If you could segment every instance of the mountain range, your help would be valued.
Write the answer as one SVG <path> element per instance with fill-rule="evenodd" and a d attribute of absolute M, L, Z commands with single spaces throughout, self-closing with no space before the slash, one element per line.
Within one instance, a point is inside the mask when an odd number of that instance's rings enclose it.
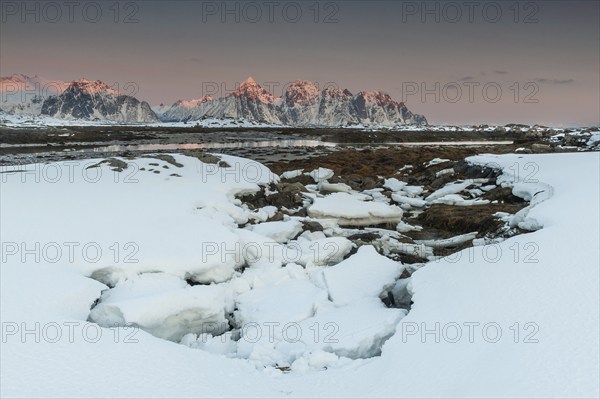
<path fill-rule="evenodd" d="M 154 112 L 148 103 L 129 95 L 124 95 L 102 82 L 83 79 L 71 82 L 51 81 L 37 77 L 15 74 L 9 77 L 0 78 L 0 92 L 2 96 L 0 111 L 7 113 L 41 115 L 70 120 L 93 120 L 123 123 L 178 122 L 190 122 L 208 119 L 239 120 L 277 125 L 302 126 L 324 126 L 371 125 L 390 126 L 412 124 L 427 125 L 426 117 L 411 113 L 403 103 L 394 101 L 388 94 L 378 91 L 362 91 L 355 95 L 347 90 L 331 87 L 319 90 L 315 83 L 299 79 L 288 86 L 282 97 L 276 97 L 263 88 L 251 77 L 239 85 L 235 91 L 220 98 L 205 96 L 198 99 L 176 101 L 171 107 L 157 107 Z"/>

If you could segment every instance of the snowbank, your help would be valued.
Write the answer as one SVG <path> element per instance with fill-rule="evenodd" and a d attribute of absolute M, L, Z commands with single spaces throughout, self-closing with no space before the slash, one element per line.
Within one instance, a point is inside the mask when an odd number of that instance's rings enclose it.
<path fill-rule="evenodd" d="M 253 189 L 253 183 L 229 181 L 224 185 L 198 182 L 198 164 L 184 157 L 176 157 L 185 167 L 162 172 L 163 163 L 143 167 L 161 170 L 161 174 L 145 171 L 137 184 L 119 186 L 114 183 L 78 184 L 20 183 L 20 175 L 4 175 L 0 192 L 3 252 L 0 274 L 3 332 L 0 381 L 2 397 L 71 397 L 75 396 L 190 397 L 240 396 L 265 397 L 360 397 L 599 397 L 599 350 L 599 199 L 600 159 L 598 152 L 538 155 L 487 155 L 469 158 L 469 162 L 497 164 L 504 168 L 505 184 L 539 184 L 522 180 L 531 172 L 527 163 L 537 164 L 535 179 L 553 189 L 528 209 L 527 217 L 536 220 L 544 228 L 500 243 L 468 249 L 441 260 L 430 262 L 413 274 L 409 285 L 414 303 L 408 316 L 403 309 L 388 309 L 376 298 L 340 307 L 328 303 L 317 305 L 314 315 L 298 323 L 307 334 L 321 333 L 316 341 L 311 334 L 296 342 L 279 341 L 271 346 L 254 346 L 256 356 L 293 359 L 289 375 L 273 368 L 256 368 L 252 360 L 232 358 L 172 343 L 140 331 L 123 328 L 101 328 L 86 322 L 89 310 L 106 286 L 85 276 L 100 267 L 115 267 L 114 259 L 93 265 L 88 262 L 36 262 L 34 256 L 7 255 L 15 250 L 7 242 L 97 241 L 103 245 L 139 241 L 138 264 L 116 264 L 121 272 L 160 271 L 176 278 L 164 286 L 177 292 L 187 269 L 221 280 L 236 266 L 236 262 L 221 262 L 227 273 L 218 274 L 220 255 L 199 263 L 195 262 L 199 242 L 239 243 L 234 219 L 224 210 L 199 215 L 197 208 L 219 200 L 233 204 L 232 191 Z M 293 292 L 305 298 L 324 289 L 318 271 L 259 264 L 246 269 L 265 287 L 285 272 L 303 280 Z M 231 352 L 232 337 L 226 334 L 202 344 L 213 352 Z M 293 302 L 299 318 L 307 315 L 309 306 L 303 301 Z M 36 321 L 42 340 L 34 342 L 35 332 L 23 336 L 23 328 L 35 331 Z M 243 291 L 246 280 L 234 277 L 230 284 Z M 76 323 L 71 341 L 64 323 Z M 123 295 L 117 302 L 124 306 L 130 300 Z M 50 342 L 57 327 L 62 335 Z M 285 291 L 273 301 L 287 300 Z M 307 285 L 307 278 L 316 285 L 316 291 Z M 84 340 L 83 326 L 91 326 Z M 380 352 L 381 357 L 362 358 Z M 230 164 L 237 159 L 225 158 Z"/>

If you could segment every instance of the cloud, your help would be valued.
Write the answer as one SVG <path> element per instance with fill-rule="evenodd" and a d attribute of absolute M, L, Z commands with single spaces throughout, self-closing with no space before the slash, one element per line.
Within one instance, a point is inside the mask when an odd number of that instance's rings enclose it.
<path fill-rule="evenodd" d="M 569 84 L 574 83 L 574 79 L 557 79 L 539 78 L 535 78 L 536 83 L 549 84 Z"/>
<path fill-rule="evenodd" d="M 201 59 L 197 57 L 193 57 L 188 60 L 194 63 L 201 64 L 203 62 L 202 59 Z"/>
<path fill-rule="evenodd" d="M 503 75 L 509 74 L 508 73 L 507 71 L 499 70 L 494 70 L 494 72 L 493 70 L 494 74 Z"/>

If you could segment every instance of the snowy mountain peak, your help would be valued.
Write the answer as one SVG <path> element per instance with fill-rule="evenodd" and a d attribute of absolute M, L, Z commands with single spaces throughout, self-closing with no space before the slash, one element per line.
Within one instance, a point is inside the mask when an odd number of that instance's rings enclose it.
<path fill-rule="evenodd" d="M 248 77 L 230 96 L 237 97 L 241 97 L 257 101 L 264 103 L 272 103 L 275 101 L 275 97 L 270 93 L 259 85 L 256 82 L 252 77 Z"/>
<path fill-rule="evenodd" d="M 297 104 L 301 104 L 301 105 L 314 103 L 318 100 L 320 93 L 318 88 L 313 82 L 305 80 L 296 80 L 289 85 L 285 93 L 285 101 L 288 106 L 293 106 Z"/>
<path fill-rule="evenodd" d="M 340 89 L 336 87 L 332 86 L 329 86 L 324 89 L 323 89 L 322 93 L 323 97 L 327 98 L 344 99 L 348 99 L 353 97 L 353 95 L 349 90 L 345 89 Z"/>
<path fill-rule="evenodd" d="M 250 85 L 257 85 L 256 81 L 252 78 L 254 77 L 249 76 L 243 83 L 243 84 Z"/>
<path fill-rule="evenodd" d="M 357 96 L 362 98 L 367 102 L 376 104 L 381 106 L 396 103 L 389 94 L 379 91 L 362 91 L 357 94 Z"/>
<path fill-rule="evenodd" d="M 120 95 L 118 91 L 110 87 L 101 81 L 99 80 L 93 80 L 82 79 L 75 81 L 71 82 L 67 90 L 75 90 L 87 92 L 89 94 L 110 94 L 116 96 Z"/>

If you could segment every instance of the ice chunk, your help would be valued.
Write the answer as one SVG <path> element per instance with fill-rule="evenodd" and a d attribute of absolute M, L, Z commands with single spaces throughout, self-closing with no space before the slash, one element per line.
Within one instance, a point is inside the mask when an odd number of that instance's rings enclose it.
<path fill-rule="evenodd" d="M 381 240 L 384 250 L 393 253 L 399 253 L 401 254 L 417 256 L 421 258 L 427 258 L 433 256 L 433 251 L 432 247 L 427 246 L 423 244 L 403 243 L 391 238 L 386 238 Z"/>
<path fill-rule="evenodd" d="M 397 180 L 399 179 L 393 178 L 387 178 L 389 179 L 385 179 L 383 187 L 387 188 L 392 191 L 394 192 L 402 190 L 407 184 L 407 183 Z"/>
<path fill-rule="evenodd" d="M 137 278 L 118 283 L 113 289 L 108 290 L 103 293 L 99 304 L 91 310 L 89 319 L 104 327 L 135 325 L 157 337 L 179 342 L 187 333 L 202 333 L 209 329 L 216 334 L 224 332 L 228 327 L 225 317 L 226 310 L 233 308 L 232 296 L 225 285 L 206 285 L 189 286 L 181 279 L 161 273 L 142 274 Z"/>
<path fill-rule="evenodd" d="M 291 219 L 293 220 L 268 222 L 258 224 L 251 227 L 252 231 L 270 238 L 279 243 L 285 243 L 292 239 L 302 232 L 303 226 L 300 221 Z"/>
<path fill-rule="evenodd" d="M 248 216 L 249 219 L 255 221 L 264 222 L 275 215 L 278 211 L 277 207 L 273 206 L 265 206 L 265 207 L 258 209 L 250 214 Z"/>
<path fill-rule="evenodd" d="M 414 197 L 418 196 L 422 194 L 424 190 L 422 186 L 417 186 L 411 185 L 413 186 L 405 186 L 402 190 L 403 193 L 410 197 Z"/>
<path fill-rule="evenodd" d="M 391 201 L 390 200 L 386 195 L 382 193 L 384 189 L 380 188 L 374 188 L 376 189 L 366 190 L 362 191 L 362 193 L 368 195 L 376 202 L 381 202 L 388 203 Z"/>
<path fill-rule="evenodd" d="M 317 185 L 317 189 L 322 192 L 327 192 L 331 193 L 338 192 L 347 192 L 352 190 L 352 188 L 346 184 L 344 183 L 329 183 L 326 181 L 322 181 Z"/>
<path fill-rule="evenodd" d="M 450 183 L 441 188 L 429 195 L 425 200 L 430 203 L 437 199 L 441 198 L 450 194 L 456 194 L 462 191 L 473 184 L 473 180 L 467 180 L 460 182 Z"/>
<path fill-rule="evenodd" d="M 421 226 L 415 226 L 408 224 L 404 222 L 399 222 L 396 227 L 396 231 L 401 232 L 399 233 L 404 233 L 412 231 L 419 231 L 423 229 Z"/>
<path fill-rule="evenodd" d="M 319 167 L 319 168 L 307 173 L 306 174 L 311 177 L 312 177 L 315 182 L 318 183 L 329 179 L 334 176 L 334 171 L 330 169 L 326 168 Z"/>
<path fill-rule="evenodd" d="M 599 143 L 600 143 L 600 133 L 593 133 L 590 138 L 587 142 L 586 145 L 591 147 Z"/>
<path fill-rule="evenodd" d="M 441 177 L 439 176 L 454 174 L 454 172 L 455 172 L 453 168 L 447 168 L 449 169 L 444 169 L 440 171 L 436 172 L 436 177 Z"/>
<path fill-rule="evenodd" d="M 471 241 L 476 238 L 477 232 L 470 233 L 452 237 L 447 239 L 431 240 L 415 240 L 416 243 L 425 245 L 430 247 L 437 248 L 442 248 L 454 246 L 465 243 Z"/>
<path fill-rule="evenodd" d="M 245 263 L 251 266 L 267 266 L 280 267 L 284 262 L 284 246 L 270 238 L 249 230 L 237 230 L 236 232 L 239 237 L 239 242 L 237 246 L 220 248 L 220 252 L 225 259 L 228 256 L 233 257 L 238 263 L 241 259 Z"/>
<path fill-rule="evenodd" d="M 428 162 L 424 164 L 426 165 L 424 166 L 428 167 L 443 163 L 451 161 L 449 159 L 435 158 Z"/>
<path fill-rule="evenodd" d="M 291 179 L 299 176 L 303 174 L 304 169 L 298 169 L 296 170 L 295 170 L 283 172 L 280 176 L 281 179 Z"/>
<path fill-rule="evenodd" d="M 344 237 L 330 237 L 311 241 L 304 239 L 290 242 L 286 248 L 285 257 L 288 262 L 295 262 L 307 266 L 320 266 L 339 263 L 352 249 L 354 245 L 351 241 Z"/>
<path fill-rule="evenodd" d="M 323 218 L 338 218 L 340 226 L 355 226 L 368 225 L 392 222 L 396 223 L 400 221 L 403 213 L 402 209 L 394 205 L 389 205 L 381 202 L 365 201 L 363 196 L 354 195 L 346 193 L 334 193 L 322 198 L 316 198 L 314 202 L 308 209 L 308 215 L 312 217 Z"/>
<path fill-rule="evenodd" d="M 411 206 L 412 207 L 420 208 L 426 205 L 427 203 L 425 200 L 418 198 L 409 197 L 401 195 L 401 193 L 392 193 L 392 199 L 397 202 L 401 204 L 407 204 Z"/>
<path fill-rule="evenodd" d="M 443 204 L 450 205 L 463 206 L 484 205 L 490 203 L 490 201 L 485 199 L 466 199 L 461 196 L 457 194 L 449 194 L 430 202 L 436 204 Z"/>
<path fill-rule="evenodd" d="M 360 246 L 357 253 L 342 262 L 323 271 L 326 284 L 329 290 L 329 296 L 334 303 L 339 306 L 363 300 L 367 298 L 376 298 L 384 291 L 393 285 L 404 269 L 403 265 L 377 253 L 374 246 Z"/>

